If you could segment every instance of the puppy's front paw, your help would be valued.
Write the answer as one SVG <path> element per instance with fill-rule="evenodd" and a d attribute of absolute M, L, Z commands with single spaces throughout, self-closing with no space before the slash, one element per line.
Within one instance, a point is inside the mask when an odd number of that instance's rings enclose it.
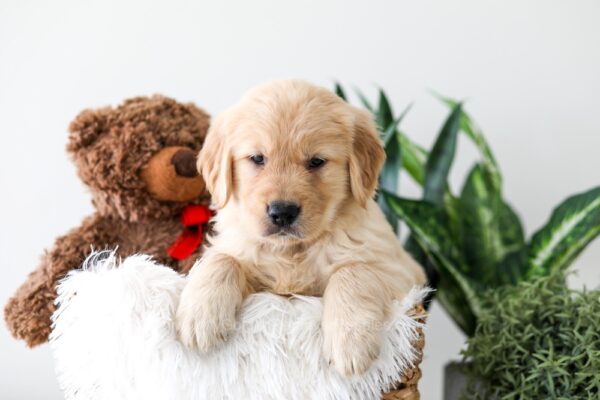
<path fill-rule="evenodd" d="M 236 305 L 229 301 L 222 302 L 196 295 L 186 295 L 185 289 L 178 307 L 176 318 L 176 325 L 180 339 L 188 348 L 192 349 L 196 348 L 202 352 L 207 352 L 218 345 L 225 341 L 235 327 L 235 323 Z"/>
<path fill-rule="evenodd" d="M 348 321 L 337 320 L 331 321 L 323 320 L 323 355 L 326 361 L 335 368 L 338 372 L 347 377 L 354 375 L 359 375 L 366 372 L 379 355 L 381 346 L 380 331 L 382 327 L 377 324 L 362 323 L 358 321 L 353 321 L 351 317 Z"/>

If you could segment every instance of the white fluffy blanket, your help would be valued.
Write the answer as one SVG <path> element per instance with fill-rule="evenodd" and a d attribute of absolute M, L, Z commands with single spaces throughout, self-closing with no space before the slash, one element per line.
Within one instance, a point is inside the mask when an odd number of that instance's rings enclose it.
<path fill-rule="evenodd" d="M 414 366 L 415 354 L 411 343 L 415 338 L 420 324 L 406 314 L 423 296 L 425 290 L 413 290 L 408 298 L 396 305 L 394 318 L 387 327 L 381 356 L 365 375 L 347 380 L 330 368 L 321 357 L 321 333 L 320 324 L 322 304 L 320 299 L 300 296 L 289 299 L 266 293 L 252 295 L 245 302 L 239 317 L 238 330 L 225 345 L 205 356 L 189 351 L 178 341 L 172 319 L 186 278 L 166 267 L 158 265 L 146 256 L 132 256 L 119 263 L 111 252 L 90 257 L 82 270 L 71 272 L 59 286 L 58 309 L 54 317 L 54 328 L 50 338 L 60 384 L 67 399 L 104 400 L 158 399 L 162 400 L 217 399 L 376 399 L 398 379 L 406 368 Z"/>

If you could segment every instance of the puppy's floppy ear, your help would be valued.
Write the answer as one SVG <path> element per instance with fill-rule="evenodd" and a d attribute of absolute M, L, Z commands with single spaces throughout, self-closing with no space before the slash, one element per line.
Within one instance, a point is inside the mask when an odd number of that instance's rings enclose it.
<path fill-rule="evenodd" d="M 233 180 L 232 163 L 232 156 L 226 138 L 224 127 L 224 118 L 221 115 L 214 120 L 210 127 L 198 158 L 197 167 L 203 178 L 215 204 L 219 208 L 223 208 L 229 199 L 231 193 Z"/>
<path fill-rule="evenodd" d="M 355 117 L 353 129 L 353 140 L 352 153 L 350 157 L 349 164 L 350 186 L 353 196 L 361 206 L 366 207 L 367 201 L 375 196 L 375 191 L 377 187 L 379 173 L 385 160 L 385 153 L 382 142 L 380 139 L 371 114 L 363 110 L 358 109 L 354 109 Z"/>

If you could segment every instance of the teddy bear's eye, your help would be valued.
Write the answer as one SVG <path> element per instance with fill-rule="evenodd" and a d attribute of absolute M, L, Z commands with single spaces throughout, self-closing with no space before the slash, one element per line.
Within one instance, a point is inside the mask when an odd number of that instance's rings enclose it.
<path fill-rule="evenodd" d="M 261 165 L 260 166 L 264 165 L 265 161 L 264 156 L 260 154 L 258 154 L 250 156 L 250 160 L 257 165 Z"/>

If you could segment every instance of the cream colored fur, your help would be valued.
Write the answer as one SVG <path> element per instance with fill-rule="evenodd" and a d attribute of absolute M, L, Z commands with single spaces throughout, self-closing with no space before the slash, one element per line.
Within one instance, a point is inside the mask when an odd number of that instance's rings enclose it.
<path fill-rule="evenodd" d="M 379 354 L 383 327 L 390 316 L 393 301 L 403 299 L 412 288 L 426 283 L 422 269 L 403 249 L 373 198 L 385 154 L 370 115 L 351 106 L 327 90 L 299 81 L 277 81 L 253 89 L 236 105 L 215 119 L 199 158 L 199 167 L 219 209 L 215 226 L 217 235 L 211 238 L 211 245 L 192 269 L 177 310 L 177 326 L 182 341 L 188 346 L 206 352 L 223 342 L 235 327 L 236 315 L 245 297 L 254 292 L 265 291 L 281 294 L 323 295 L 323 356 L 340 372 L 346 375 L 360 374 L 366 371 Z M 283 234 L 272 233 L 265 211 L 267 204 L 275 199 L 299 203 L 302 211 L 292 230 Z M 323 166 L 315 170 L 307 169 L 307 163 L 313 156 L 326 160 Z M 255 165 L 249 157 L 258 154 L 265 156 L 264 166 Z"/>

